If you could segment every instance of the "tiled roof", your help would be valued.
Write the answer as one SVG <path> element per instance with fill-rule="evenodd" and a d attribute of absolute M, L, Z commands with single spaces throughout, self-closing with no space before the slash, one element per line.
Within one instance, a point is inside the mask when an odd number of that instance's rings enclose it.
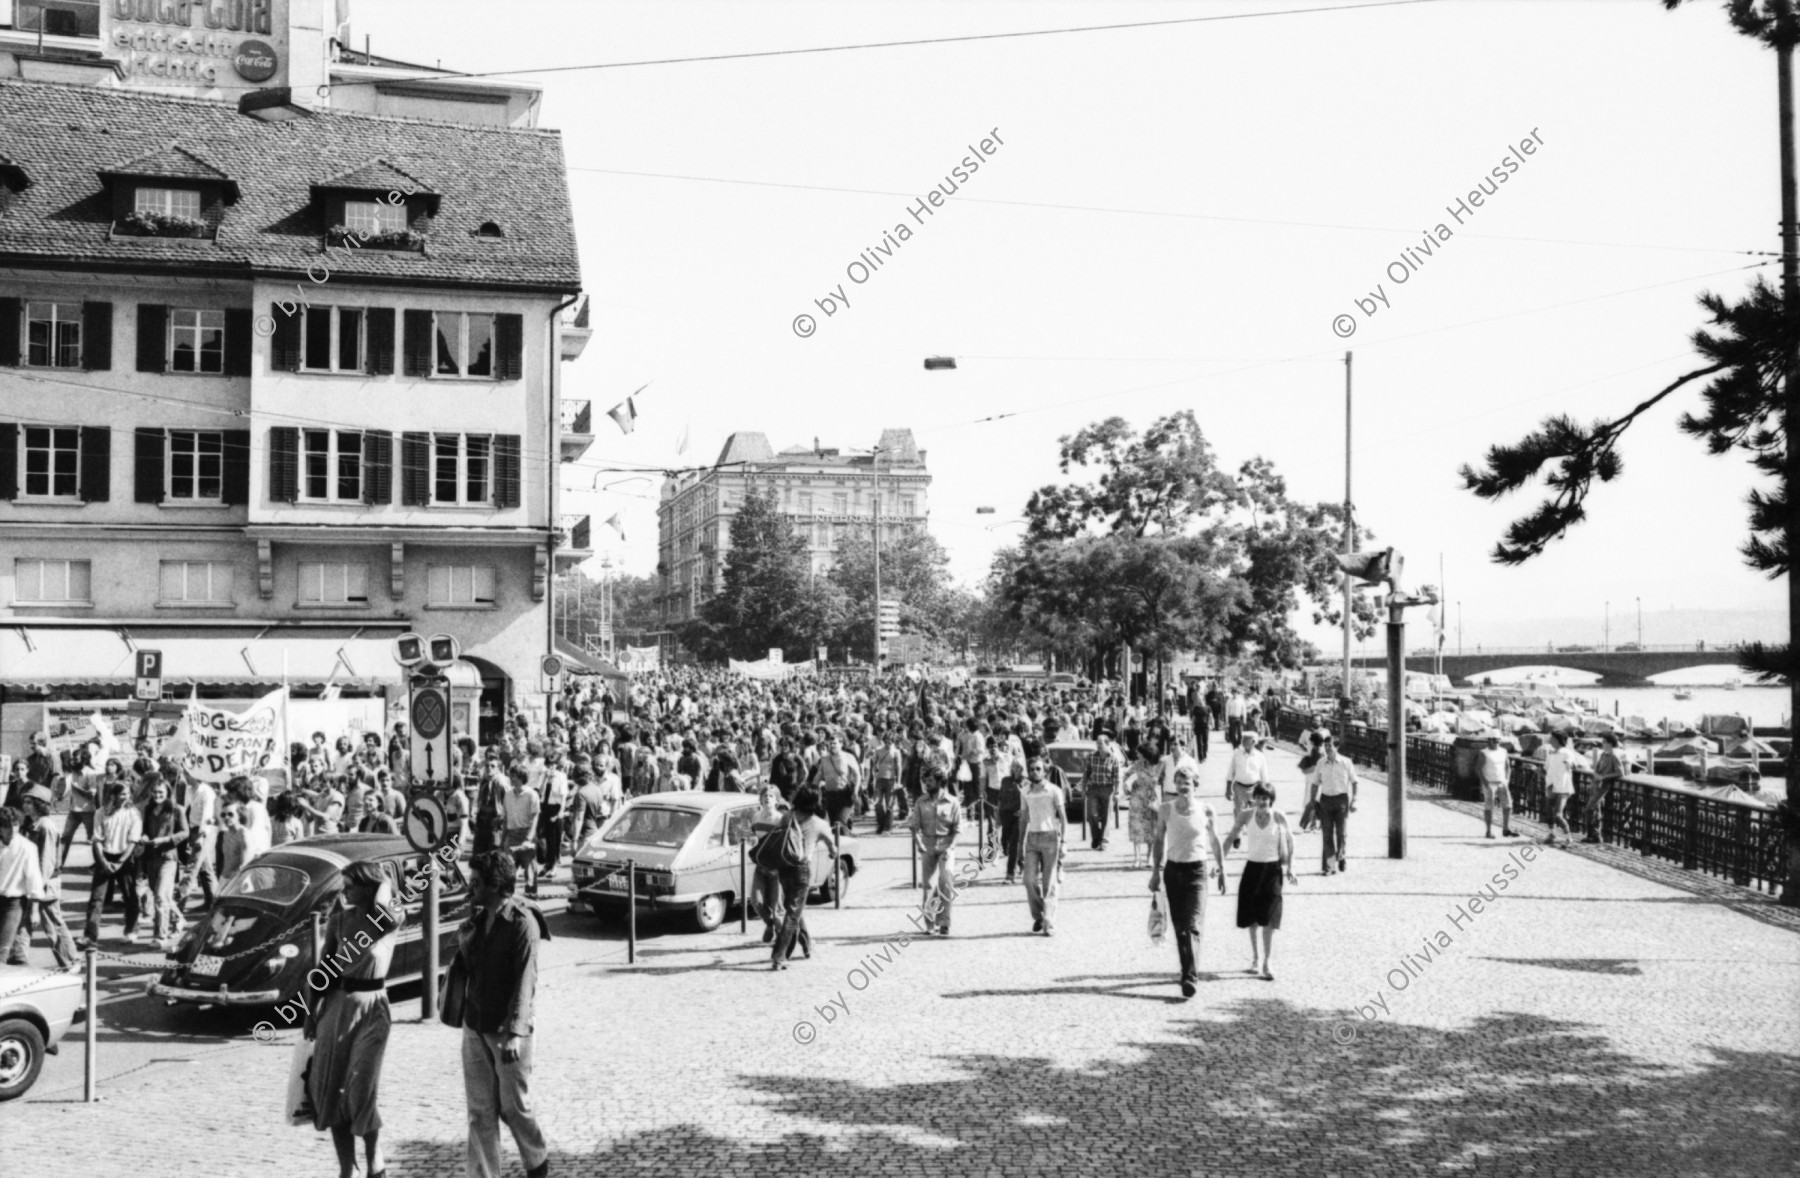
<path fill-rule="evenodd" d="M 238 186 L 228 175 L 192 151 L 172 142 L 160 148 L 126 161 L 101 168 L 98 173 L 103 180 L 114 176 L 163 178 L 206 182 L 220 184 L 226 188 L 228 200 L 235 201 L 240 194 Z"/>
<path fill-rule="evenodd" d="M 30 185 L 30 179 L 22 167 L 6 155 L 0 153 L 0 183 L 6 187 L 15 190 L 21 190 Z"/>
<path fill-rule="evenodd" d="M 324 110 L 310 116 L 271 124 L 240 115 L 227 104 L 78 86 L 0 80 L 0 153 L 34 181 L 0 213 L 0 263 L 53 260 L 86 267 L 143 267 L 166 262 L 177 268 L 295 276 L 324 259 L 339 278 L 563 290 L 579 289 L 580 275 L 560 137 L 555 131 L 451 124 Z M 172 142 L 202 145 L 206 164 L 241 184 L 241 199 L 227 210 L 211 243 L 132 236 L 109 240 L 111 208 L 94 170 L 110 161 L 140 162 L 167 152 Z M 325 230 L 313 205 L 313 186 L 368 168 L 373 160 L 409 177 L 433 177 L 442 201 L 423 252 L 324 249 Z M 502 239 L 475 237 L 479 225 L 492 219 L 508 227 Z"/>
<path fill-rule="evenodd" d="M 396 167 L 384 159 L 375 159 L 343 174 L 315 182 L 314 187 L 325 189 L 376 191 L 411 190 L 418 193 L 433 193 L 437 191 L 416 177 Z"/>

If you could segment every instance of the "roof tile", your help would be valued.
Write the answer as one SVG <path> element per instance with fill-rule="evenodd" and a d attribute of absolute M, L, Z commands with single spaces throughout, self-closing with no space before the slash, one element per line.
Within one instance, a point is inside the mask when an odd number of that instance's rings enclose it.
<path fill-rule="evenodd" d="M 556 131 L 443 123 L 325 110 L 305 118 L 270 124 L 240 115 L 231 106 L 203 100 L 0 78 L 0 154 L 35 182 L 0 211 L 0 263 L 61 263 L 90 267 L 155 265 L 279 276 L 299 275 L 325 257 L 339 279 L 573 290 L 580 287 L 579 264 L 560 136 Z M 110 206 L 102 197 L 95 160 L 154 161 L 173 150 L 198 160 L 190 150 L 170 146 L 173 128 L 179 141 L 206 145 L 203 163 L 242 185 L 242 197 L 226 214 L 210 244 L 136 236 L 109 239 Z M 313 206 L 311 190 L 320 177 L 355 175 L 374 161 L 409 177 L 435 176 L 442 199 L 423 252 L 325 249 L 325 229 Z M 507 225 L 504 239 L 479 239 L 475 231 L 488 219 Z"/>

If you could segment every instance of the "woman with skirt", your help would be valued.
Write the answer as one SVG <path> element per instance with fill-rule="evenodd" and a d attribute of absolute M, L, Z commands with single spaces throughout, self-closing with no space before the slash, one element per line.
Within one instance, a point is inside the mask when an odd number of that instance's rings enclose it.
<path fill-rule="evenodd" d="M 1274 809 L 1275 793 L 1265 784 L 1258 784 L 1251 792 L 1252 808 L 1241 813 L 1223 844 L 1226 855 L 1241 835 L 1246 861 L 1238 892 L 1237 927 L 1248 929 L 1252 948 L 1251 974 L 1260 972 L 1261 979 L 1273 981 L 1270 963 L 1273 933 L 1281 926 L 1283 880 L 1295 881 L 1291 869 L 1293 841 L 1285 816 Z M 1258 933 L 1262 936 L 1258 966 Z"/>
<path fill-rule="evenodd" d="M 307 1092 L 316 1130 L 331 1132 L 340 1167 L 340 1178 L 349 1178 L 357 1172 L 356 1137 L 363 1138 L 369 1178 L 380 1178 L 386 1172 L 379 1141 L 378 1089 L 391 1022 L 385 982 L 402 913 L 392 906 L 390 889 L 378 864 L 366 861 L 352 864 L 344 870 L 344 893 L 326 925 L 323 960 L 349 961 L 315 1004 L 304 1034 L 316 1043 L 307 1075 Z"/>
<path fill-rule="evenodd" d="M 1132 867 L 1149 861 L 1150 844 L 1157 821 L 1157 810 L 1162 801 L 1160 748 L 1155 740 L 1139 739 L 1137 751 L 1138 759 L 1131 768 L 1128 783 L 1129 812 L 1128 831 L 1133 850 Z"/>

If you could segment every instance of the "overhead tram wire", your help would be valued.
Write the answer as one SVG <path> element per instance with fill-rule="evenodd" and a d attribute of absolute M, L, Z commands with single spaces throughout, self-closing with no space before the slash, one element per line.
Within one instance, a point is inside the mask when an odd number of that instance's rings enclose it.
<path fill-rule="evenodd" d="M 480 71 L 434 71 L 410 77 L 392 77 L 322 85 L 319 91 L 360 86 L 380 86 L 406 82 L 516 76 L 714 62 L 998 40 L 1197 24 L 1288 16 L 1321 14 L 1441 2 L 1437 0 L 1374 0 L 1368 3 L 1223 14 L 1195 17 L 981 34 L 968 34 L 926 38 L 668 58 Z"/>
<path fill-rule="evenodd" d="M 1169 387 L 1194 381 L 1221 378 L 1289 362 L 1321 357 L 1323 349 L 1290 357 L 1267 360 L 1220 372 L 1199 373 L 1145 385 L 1140 385 L 1044 405 L 1037 405 L 963 421 L 923 427 L 915 431 L 920 434 L 930 434 L 1003 420 L 1140 392 Z M 1769 260 L 1664 282 L 1599 294 L 1566 302 L 1531 308 L 1378 340 L 1357 341 L 1358 349 L 1398 342 L 1540 312 L 1564 308 L 1755 269 L 1774 264 Z"/>
<path fill-rule="evenodd" d="M 987 204 L 1012 207 L 1219 222 L 1289 228 L 1401 234 L 1411 238 L 1417 231 L 1392 227 L 1231 216 L 1163 210 L 1133 209 L 968 196 L 958 193 L 958 204 Z M 568 165 L 566 171 L 840 194 L 916 199 L 917 193 L 906 192 L 652 172 Z M 1779 251 L 1520 236 L 1463 231 L 1458 236 L 1475 239 L 1553 245 L 1733 254 L 1742 256 L 1779 258 Z"/>

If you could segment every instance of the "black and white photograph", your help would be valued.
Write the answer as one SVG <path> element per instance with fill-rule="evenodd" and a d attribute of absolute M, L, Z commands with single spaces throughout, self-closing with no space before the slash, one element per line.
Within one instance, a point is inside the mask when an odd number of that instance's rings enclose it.
<path fill-rule="evenodd" d="M 1800 519 L 1800 185 L 1794 82 L 1799 0 L 0 0 L 0 1172 L 11 1178 L 338 1178 L 1171 1176 L 1767 1178 L 1800 1171 L 1800 683 L 1791 643 Z"/>

